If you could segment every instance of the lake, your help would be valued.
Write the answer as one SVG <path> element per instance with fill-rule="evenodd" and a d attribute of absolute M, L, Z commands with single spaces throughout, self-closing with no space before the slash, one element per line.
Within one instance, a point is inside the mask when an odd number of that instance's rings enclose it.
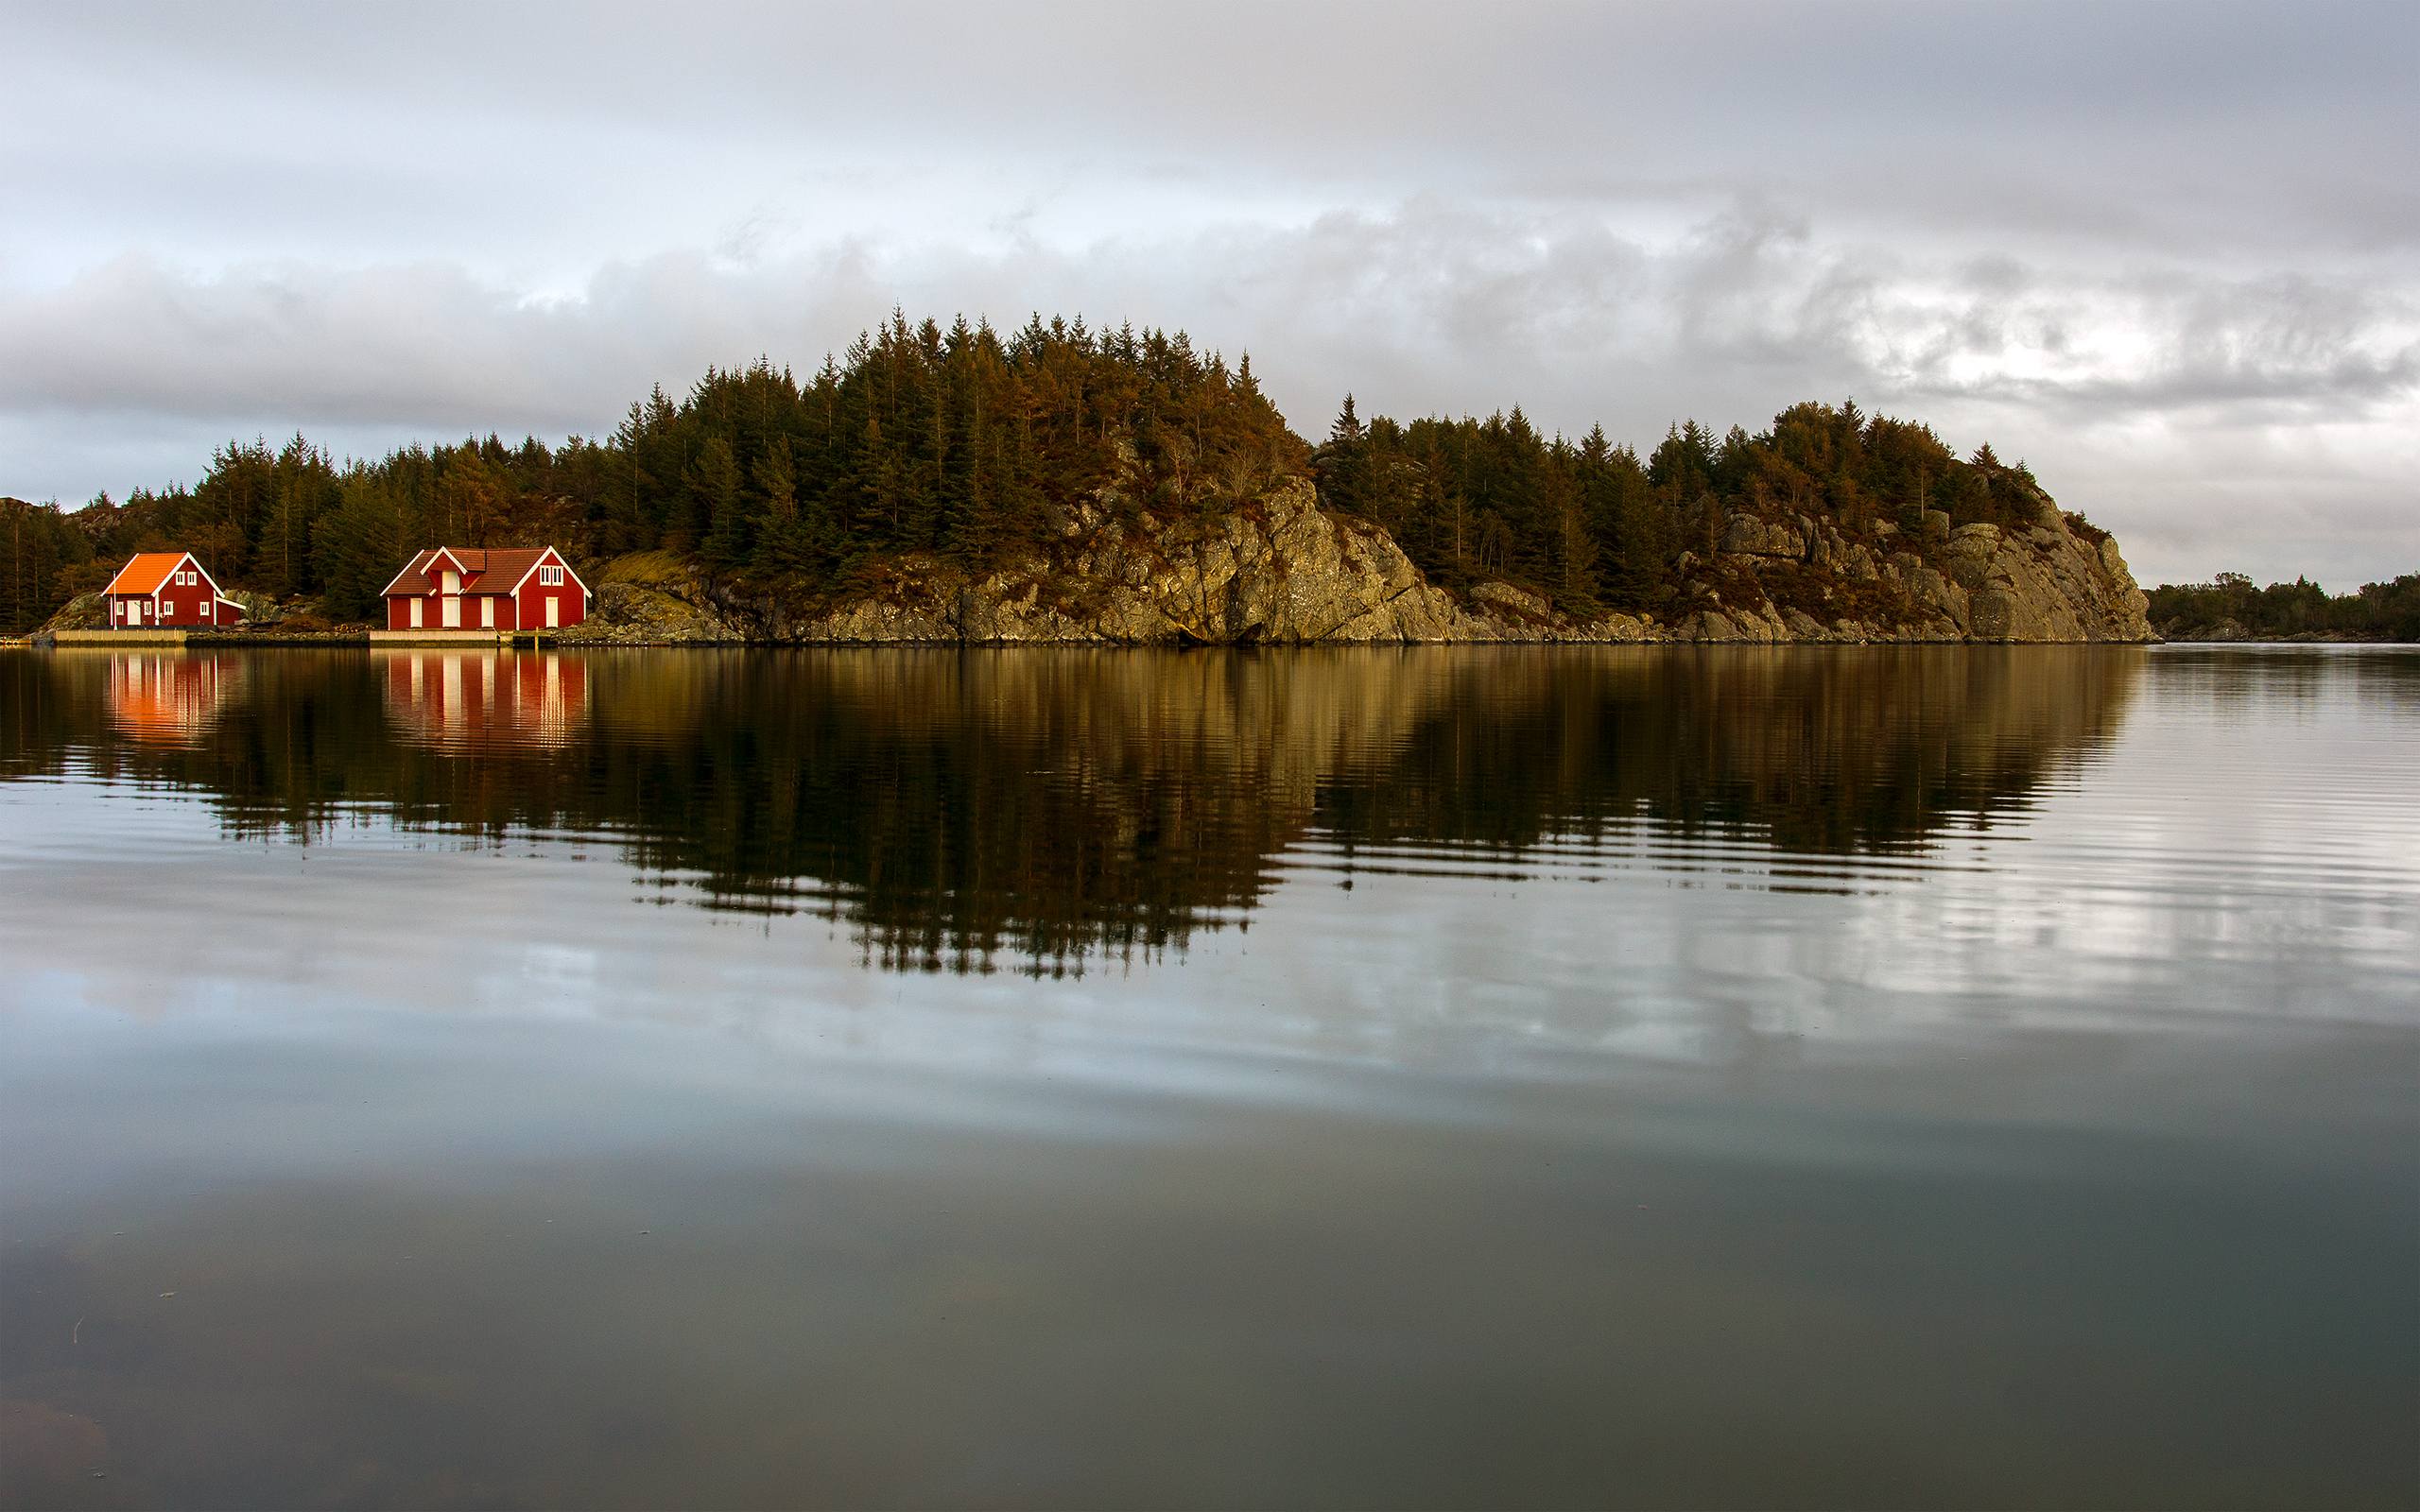
<path fill-rule="evenodd" d="M 1732 1505 L 2412 1506 L 2420 1494 L 2420 654 L 2378 648 L 1450 648 L 1289 651 L 0 652 L 0 1501 L 22 1506 Z"/>

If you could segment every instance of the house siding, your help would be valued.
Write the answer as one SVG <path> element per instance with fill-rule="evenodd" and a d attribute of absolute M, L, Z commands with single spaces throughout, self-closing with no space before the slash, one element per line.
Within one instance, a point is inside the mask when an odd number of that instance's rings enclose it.
<path fill-rule="evenodd" d="M 516 596 L 517 628 L 527 631 L 549 628 L 545 605 L 551 598 L 559 607 L 559 618 L 554 627 L 567 627 L 580 624 L 585 618 L 586 593 L 567 571 L 561 585 L 542 586 L 539 572 L 533 571 Z M 541 565 L 545 566 L 562 566 L 561 559 L 550 555 Z"/>

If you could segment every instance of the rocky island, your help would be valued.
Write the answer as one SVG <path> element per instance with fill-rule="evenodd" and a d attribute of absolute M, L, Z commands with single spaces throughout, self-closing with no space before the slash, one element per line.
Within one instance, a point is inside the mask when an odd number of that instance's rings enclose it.
<path fill-rule="evenodd" d="M 915 325 L 899 315 L 804 380 L 767 363 L 708 373 L 680 404 L 656 390 L 604 441 L 473 440 L 340 465 L 299 436 L 280 448 L 231 442 L 199 483 L 64 511 L 13 504 L 11 628 L 73 625 L 113 561 L 178 541 L 204 542 L 216 575 L 245 591 L 251 635 L 303 632 L 372 619 L 380 588 L 419 543 L 561 543 L 596 592 L 593 612 L 564 644 L 1185 644 L 1510 642 L 2143 642 L 2156 638 L 2117 543 L 1986 446 L 1961 457 L 1926 426 L 1818 402 L 1791 406 L 1757 434 L 1676 423 L 1644 457 L 1595 429 L 1578 440 L 1540 433 L 1517 407 L 1481 419 L 1361 420 L 1351 398 L 1317 445 L 1293 433 L 1241 362 L 1197 353 L 1184 335 L 1036 319 L 1005 336 L 986 325 Z"/>
<path fill-rule="evenodd" d="M 1173 522 L 1134 533 L 1096 505 L 1070 508 L 1059 539 L 1010 562 L 976 569 L 921 552 L 882 563 L 873 584 L 838 600 L 789 598 L 773 586 L 716 578 L 664 554 L 608 561 L 591 620 L 564 635 L 565 644 L 1028 644 L 1591 643 L 2142 642 L 2153 639 L 2138 591 L 2112 537 L 2070 521 L 2044 497 L 2033 524 L 2019 531 L 1932 514 L 1929 539 L 1909 540 L 1886 523 L 1858 537 L 1811 516 L 1729 515 L 1717 549 L 1677 562 L 1680 586 L 1668 610 L 1571 612 L 1539 591 L 1507 579 L 1480 580 L 1458 594 L 1429 580 L 1382 527 L 1322 507 L 1311 482 L 1295 479 L 1219 520 Z"/>

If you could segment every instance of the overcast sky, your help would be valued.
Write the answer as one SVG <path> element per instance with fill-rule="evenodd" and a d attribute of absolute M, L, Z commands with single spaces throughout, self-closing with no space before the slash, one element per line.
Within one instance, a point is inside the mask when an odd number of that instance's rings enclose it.
<path fill-rule="evenodd" d="M 1348 387 L 1368 414 L 1483 413 L 1519 402 L 1542 425 L 1651 444 L 1675 417 L 1759 427 L 1795 399 L 1848 397 L 2026 460 L 2061 501 L 2117 531 L 2144 580 L 2308 574 L 2339 589 L 2420 565 L 2420 6 L 2147 6 L 1206 7 L 707 8 L 37 6 L 0 4 L 0 493 L 67 501 L 199 476 L 215 443 L 301 431 L 344 454 L 476 433 L 602 434 L 634 397 L 760 354 L 807 369 L 892 308 L 1017 324 L 1034 309 L 1177 328 L 1253 366 L 1298 430 L 1317 438 Z"/>

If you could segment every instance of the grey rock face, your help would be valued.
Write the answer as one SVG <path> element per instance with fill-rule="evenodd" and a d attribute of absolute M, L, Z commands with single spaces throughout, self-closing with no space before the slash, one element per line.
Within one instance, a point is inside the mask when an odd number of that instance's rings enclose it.
<path fill-rule="evenodd" d="M 1802 515 L 1790 521 L 1767 521 L 1752 514 L 1735 513 L 1727 517 L 1720 549 L 1725 553 L 1798 559 L 1807 555 L 1809 537 L 1815 532 L 1811 522 Z"/>
<path fill-rule="evenodd" d="M 1428 582 L 1391 538 L 1376 526 L 1322 510 L 1309 483 L 1296 479 L 1278 486 L 1247 509 L 1136 533 L 1091 507 L 1072 512 L 1058 550 L 977 577 L 928 558 L 906 558 L 886 587 L 872 598 L 800 620 L 769 615 L 770 639 L 814 643 L 953 642 L 974 644 L 1098 642 L 1138 644 L 1342 642 L 1600 641 L 1645 639 L 1641 622 L 1620 614 L 1584 623 L 1555 611 L 1544 599 L 1508 584 L 1482 584 L 1465 604 Z"/>
<path fill-rule="evenodd" d="M 692 579 L 675 583 L 648 584 L 605 581 L 596 588 L 595 607 L 582 624 L 561 631 L 560 641 L 573 644 L 728 644 L 749 640 L 745 627 L 706 603 L 702 584 Z"/>
<path fill-rule="evenodd" d="M 2146 642 L 2155 639 L 2146 617 L 2147 601 L 2135 583 L 2112 537 L 2094 541 L 2079 536 L 2054 508 L 2045 508 L 2038 523 L 2017 538 L 1989 525 L 1965 525 L 1952 534 L 1946 556 L 1952 575 L 1971 594 L 1969 635 L 1978 640 L 2030 642 Z"/>

